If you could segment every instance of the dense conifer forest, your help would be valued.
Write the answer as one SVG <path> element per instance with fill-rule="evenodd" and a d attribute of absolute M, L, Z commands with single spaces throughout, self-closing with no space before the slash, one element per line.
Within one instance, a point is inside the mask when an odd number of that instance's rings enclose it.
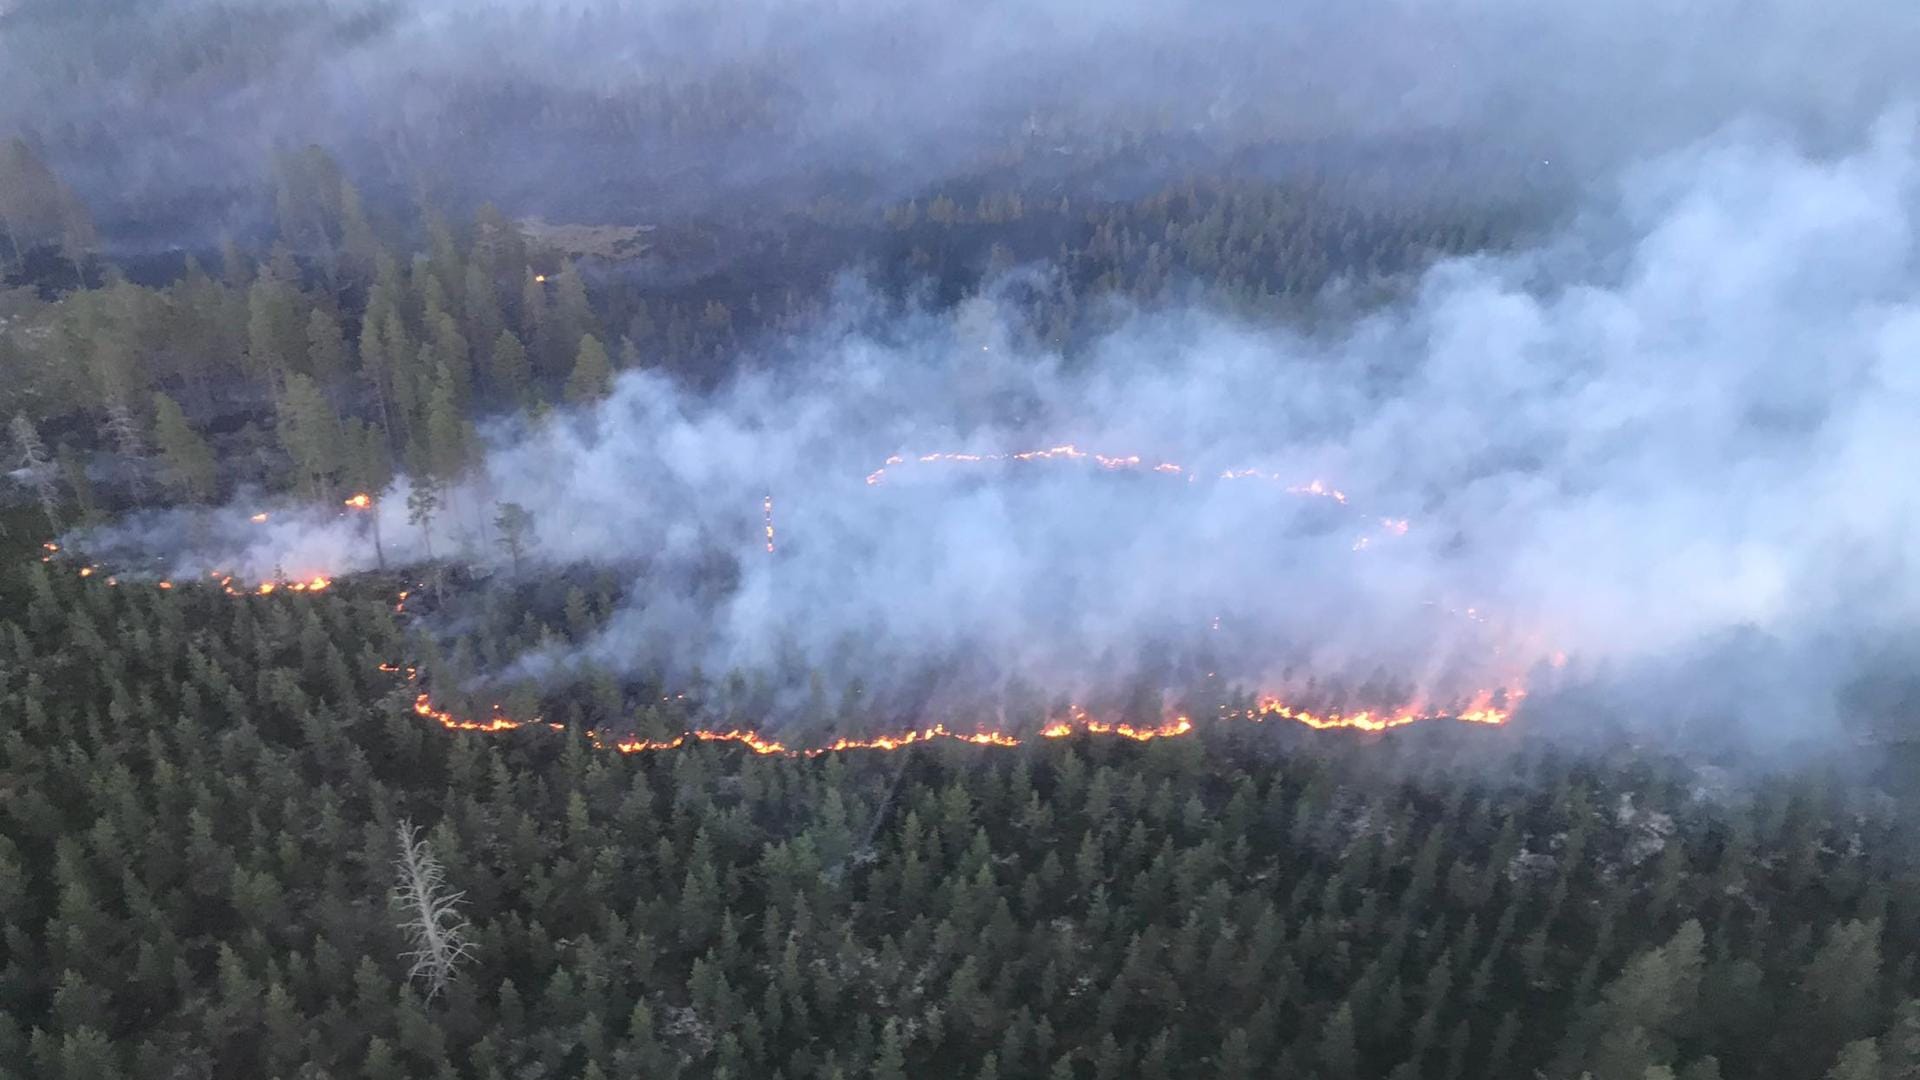
<path fill-rule="evenodd" d="M 630 756 L 592 749 L 578 729 L 451 734 L 413 715 L 410 688 L 378 665 L 410 648 L 382 589 L 231 598 L 210 587 L 115 587 L 31 562 L 10 569 L 4 590 L 0 850 L 4 1076 L 93 1077 L 1319 1076 L 1898 1077 L 1920 1065 L 1914 864 L 1904 823 L 1858 802 L 1836 776 L 1810 775 L 1738 791 L 1713 790 L 1678 761 L 1589 757 L 1503 731 L 1415 729 L 1382 737 L 1244 730 L 1142 744 L 1085 739 L 1012 750 L 960 746 L 772 760 L 726 745 Z M 400 822 L 414 822 L 463 900 L 473 951 L 440 995 L 410 979 L 393 891 Z"/>
<path fill-rule="evenodd" d="M 431 121 L 323 146 L 279 140 L 258 173 L 164 196 L 187 151 L 153 161 L 155 189 L 95 212 L 87 199 L 136 173 L 61 175 L 92 144 L 151 147 L 135 102 L 69 113 L 16 137 L 0 110 L 0 1080 L 1189 1080 L 1920 1080 L 1920 853 L 1914 842 L 1910 736 L 1880 734 L 1798 761 L 1751 753 L 1733 727 L 1689 744 L 1616 729 L 1561 701 L 1512 723 L 1454 723 L 1449 711 L 1386 732 L 1200 721 L 1167 738 L 1159 686 L 1126 716 L 1144 736 L 1081 727 L 1004 741 L 762 754 L 739 734 L 774 694 L 759 672 L 709 671 L 683 682 L 590 666 L 531 676 L 515 660 L 590 643 L 650 580 L 633 565 L 543 564 L 527 509 L 510 499 L 453 504 L 484 473 L 490 431 L 590 413 L 636 371 L 699 395 L 751 368 L 796 363 L 804 330 L 853 307 L 875 321 L 990 300 L 1023 344 L 1066 367 L 1101 363 L 1101 335 L 1140 316 L 1191 311 L 1305 339 L 1419 296 L 1430 268 L 1516 252 L 1568 223 L 1572 189 L 1530 145 L 1476 146 L 1472 136 L 1302 134 L 1292 102 L 1246 103 L 1231 140 L 1194 117 L 1231 109 L 1015 109 L 923 160 L 839 161 L 845 142 L 808 147 L 804 177 L 740 169 L 760 140 L 792 139 L 823 106 L 780 81 L 818 61 L 816 42 L 696 76 L 671 69 L 620 96 L 461 80 Z M 294 40 L 347 51 L 407 23 L 399 4 L 319 25 L 287 5 L 208 5 L 173 23 L 111 0 L 0 7 L 0 27 L 54 43 L 90 16 L 122 30 L 68 56 L 49 86 L 111 80 L 128 67 L 172 109 L 209 85 L 277 70 Z M 397 481 L 428 558 L 328 580 L 245 582 L 100 561 L 70 539 L 149 514 L 367 505 Z M 875 728 L 875 712 L 806 671 L 797 746 Z M 665 162 L 630 181 L 595 155 L 623 139 Z M 515 128 L 539 129 L 559 163 L 510 152 Z M 450 555 L 469 517 L 495 563 Z M 1882 711 L 1910 718 L 1920 690 L 1905 683 Z M 570 199 L 594 205 L 579 221 L 542 218 Z M 1192 79 L 1174 47 L 1140 53 Z M 150 29 L 157 60 L 121 55 Z M 1412 421 L 1401 455 L 1432 449 Z M 1763 420 L 1803 423 L 1789 401 Z"/>
<path fill-rule="evenodd" d="M 230 597 L 211 585 L 118 584 L 34 557 L 50 529 L 151 503 L 217 499 L 244 480 L 326 499 L 384 482 L 397 460 L 452 474 L 465 467 L 478 411 L 590 401 L 622 365 L 684 364 L 691 379 L 741 332 L 726 301 L 649 296 L 542 253 L 494 214 L 456 231 L 429 218 L 429 246 L 403 260 L 347 213 L 322 220 L 329 260 L 274 255 L 142 286 L 82 254 L 83 288 L 54 270 L 10 294 L 7 395 L 53 467 L 8 518 L 0 777 L 1 1069 L 7 1077 L 933 1077 L 1371 1076 L 1898 1077 L 1920 1068 L 1913 854 L 1902 822 L 1824 774 L 1727 790 L 1662 757 L 1591 756 L 1510 731 L 1406 731 L 1375 738 L 1248 730 L 1139 745 L 1082 739 L 1011 751 L 951 746 L 784 761 L 714 744 L 634 757 L 592 748 L 582 727 L 647 723 L 617 687 L 525 701 L 568 719 L 566 732 L 449 733 L 413 713 L 413 687 L 383 667 L 443 649 L 388 602 L 403 578 L 356 579 L 324 594 Z M 1259 304 L 1323 284 L 1327 269 L 1485 241 L 1487 227 L 1345 217 L 1307 194 L 1184 191 L 1084 215 L 1048 208 L 1083 287 L 1156 297 L 1180 276 Z M 408 976 L 403 910 L 392 899 L 401 822 L 418 824 L 469 924 L 472 953 L 438 995 Z M 590 579 L 546 620 L 478 581 L 443 586 L 489 606 L 482 628 L 439 665 L 485 664 L 536 640 L 578 638 L 609 598 Z M 1025 210 L 935 203 L 893 212 L 894 243 L 963 274 Z M 1068 335 L 1081 310 L 1057 295 L 1038 304 Z M 738 308 L 772 319 L 785 301 L 749 292 Z"/>

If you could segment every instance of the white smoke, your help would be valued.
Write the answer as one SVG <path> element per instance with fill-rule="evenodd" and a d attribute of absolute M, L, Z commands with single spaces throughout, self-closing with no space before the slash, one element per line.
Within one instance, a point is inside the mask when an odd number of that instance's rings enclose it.
<path fill-rule="evenodd" d="M 992 292 L 953 313 L 883 318 L 851 287 L 833 320 L 705 397 L 649 373 L 629 373 L 600 407 L 535 426 L 507 423 L 490 432 L 483 477 L 451 494 L 435 550 L 472 529 L 462 557 L 503 564 L 479 525 L 501 500 L 522 503 L 538 521 L 530 556 L 540 563 L 611 562 L 636 568 L 631 601 L 579 655 L 527 657 L 520 671 L 586 658 L 607 669 L 681 676 L 737 669 L 821 670 L 832 681 L 1015 679 L 1072 691 L 1148 671 L 1183 680 L 1215 665 L 1246 681 L 1287 686 L 1327 678 L 1445 702 L 1478 685 L 1513 685 L 1562 652 L 1575 668 L 1661 688 L 1716 686 L 1747 711 L 1791 710 L 1800 723 L 1833 718 L 1869 649 L 1920 625 L 1920 492 L 1908 475 L 1920 449 L 1920 303 L 1915 302 L 1915 121 L 1895 112 L 1853 153 L 1816 159 L 1766 129 L 1747 125 L 1630 171 L 1596 210 L 1555 242 L 1515 256 L 1459 259 L 1432 268 L 1408 302 L 1314 335 L 1237 322 L 1202 311 L 1135 315 L 1085 354 L 1065 359 L 1033 344 Z M 224 531 L 249 542 L 192 558 L 248 572 L 363 569 L 374 561 L 364 519 L 330 512 L 253 526 L 236 513 Z M 926 451 L 1004 453 L 1071 443 L 1084 451 L 1142 457 L 1141 468 L 1111 469 L 1086 461 L 917 463 Z M 380 501 L 389 559 L 422 554 L 399 488 Z M 762 498 L 772 494 L 778 551 L 764 551 Z M 1344 492 L 1348 502 L 1285 490 L 1317 479 Z M 1279 480 L 1220 480 L 1222 472 L 1253 468 Z M 894 454 L 907 457 L 872 486 L 865 478 Z M 1767 700 L 1746 700 L 1760 672 Z M 1399 536 L 1381 518 L 1409 519 Z"/>
<path fill-rule="evenodd" d="M 468 197 L 571 221 L 653 217 L 705 195 L 805 201 L 834 189 L 817 175 L 859 176 L 858 191 L 899 197 L 1023 154 L 1035 170 L 1100 159 L 1136 134 L 1165 137 L 1157 170 L 1177 176 L 1194 160 L 1234 161 L 1242 148 L 1276 148 L 1275 168 L 1325 168 L 1358 146 L 1387 184 L 1458 184 L 1461 173 L 1515 183 L 1515 172 L 1604 176 L 1620 161 L 1700 137 L 1752 109 L 1818 139 L 1854 133 L 1894 94 L 1912 91 L 1920 8 L 1894 0 L 1625 0 L 1594 4 L 1543 4 L 1527 0 L 1360 0 L 1280 5 L 1239 0 L 1163 3 L 1006 0 L 967 7 L 885 0 L 746 0 L 722 5 L 676 0 L 410 0 L 95 3 L 37 0 L 6 17 L 0 37 L 0 132 L 29 134 L 107 219 L 199 243 L 214 232 L 277 149 L 324 145 L 376 189 L 410 190 L 423 173 Z"/>

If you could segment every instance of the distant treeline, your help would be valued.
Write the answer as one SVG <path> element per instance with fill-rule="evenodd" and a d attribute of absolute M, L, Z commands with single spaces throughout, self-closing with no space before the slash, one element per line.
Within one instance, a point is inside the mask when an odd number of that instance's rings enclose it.
<path fill-rule="evenodd" d="M 678 222 L 622 240 L 640 253 L 631 263 L 576 258 L 530 237 L 491 206 L 457 223 L 426 203 L 405 223 L 369 217 L 354 184 L 317 148 L 276 161 L 277 242 L 257 255 L 228 244 L 211 263 L 189 256 L 169 278 L 137 285 L 100 254 L 83 205 L 18 139 L 0 153 L 0 274 L 13 288 L 0 292 L 0 415 L 32 426 L 62 471 L 60 513 L 90 517 L 137 502 L 214 499 L 240 481 L 324 497 L 381 484 L 393 468 L 450 480 L 473 461 L 472 419 L 487 413 L 595 400 L 623 368 L 657 366 L 699 384 L 723 379 L 741 348 L 823 311 L 838 274 L 861 273 L 898 301 L 954 303 L 1014 267 L 1042 270 L 1020 294 L 1021 312 L 1037 342 L 1070 351 L 1113 319 L 1115 298 L 1143 307 L 1196 303 L 1258 319 L 1306 317 L 1330 283 L 1345 282 L 1350 301 L 1365 304 L 1437 257 L 1504 243 L 1522 223 L 1519 213 L 1461 204 L 1373 203 L 1322 184 L 1186 181 L 1137 200 L 1041 198 L 977 181 L 877 210 L 829 200 L 747 226 Z M 530 230 L 543 239 L 571 234 L 546 227 Z"/>

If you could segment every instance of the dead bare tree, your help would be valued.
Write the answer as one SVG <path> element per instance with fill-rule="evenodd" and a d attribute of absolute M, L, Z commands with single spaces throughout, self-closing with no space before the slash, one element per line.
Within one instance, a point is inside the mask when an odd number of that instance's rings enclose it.
<path fill-rule="evenodd" d="M 397 882 L 392 895 L 405 916 L 400 928 L 407 934 L 412 949 L 403 954 L 412 963 L 407 977 L 424 981 L 429 1002 L 440 993 L 452 979 L 460 962 L 472 954 L 474 947 L 468 936 L 471 927 L 457 910 L 464 893 L 446 891 L 444 869 L 412 822 L 403 819 L 396 829 L 401 854 L 396 863 Z"/>
<path fill-rule="evenodd" d="M 116 446 L 127 470 L 128 484 L 136 500 L 146 497 L 146 472 L 149 464 L 147 448 L 131 411 L 124 402 L 116 398 L 108 406 L 101 432 Z"/>
<path fill-rule="evenodd" d="M 17 446 L 21 469 L 28 485 L 34 489 L 53 532 L 58 533 L 61 527 L 58 515 L 58 493 L 55 484 L 56 471 L 45 446 L 31 422 L 22 414 L 15 417 L 8 426 Z"/>

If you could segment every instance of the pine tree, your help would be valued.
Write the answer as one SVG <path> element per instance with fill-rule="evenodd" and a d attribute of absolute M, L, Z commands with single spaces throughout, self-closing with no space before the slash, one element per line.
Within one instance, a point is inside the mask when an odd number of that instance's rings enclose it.
<path fill-rule="evenodd" d="M 531 404 L 532 373 L 526 351 L 521 342 L 510 330 L 502 329 L 495 338 L 490 359 L 489 375 L 495 398 L 523 408 Z"/>
<path fill-rule="evenodd" d="M 873 1080 L 906 1080 L 903 1040 L 896 1019 L 889 1018 L 884 1025 L 880 1049 L 870 1074 Z"/>
<path fill-rule="evenodd" d="M 98 247 L 98 239 L 92 219 L 86 207 L 75 193 L 63 187 L 60 192 L 58 206 L 60 225 L 60 247 L 74 271 L 77 285 L 84 288 L 88 282 L 83 261 Z"/>
<path fill-rule="evenodd" d="M 500 535 L 499 543 L 508 552 L 514 570 L 518 572 L 536 521 L 523 505 L 513 502 L 499 503 L 495 526 Z"/>
<path fill-rule="evenodd" d="M 1859 1039 L 1844 1045 L 1833 1067 L 1826 1074 L 1826 1080 L 1884 1080 L 1880 1053 L 1873 1039 Z"/>
<path fill-rule="evenodd" d="M 1722 1076 L 1717 1058 L 1706 1056 L 1691 1063 L 1680 1071 L 1678 1080 L 1722 1080 Z"/>
<path fill-rule="evenodd" d="M 424 469 L 444 485 L 451 485 L 462 476 L 477 454 L 477 441 L 472 426 L 459 407 L 457 392 L 450 375 L 443 369 L 435 379 L 428 398 L 425 427 L 427 440 Z"/>
<path fill-rule="evenodd" d="M 61 233 L 64 192 L 58 178 L 40 159 L 24 139 L 13 137 L 0 146 L 0 231 L 4 231 L 12 261 L 19 264 L 34 247 L 56 240 Z"/>
<path fill-rule="evenodd" d="M 578 355 L 565 387 L 565 400 L 576 406 L 586 406 L 601 399 L 611 392 L 612 380 L 611 364 L 604 348 L 596 337 L 590 334 L 581 339 Z"/>
<path fill-rule="evenodd" d="M 1349 1004 L 1343 1002 L 1327 1021 L 1321 1032 L 1318 1055 L 1320 1074 L 1328 1080 L 1349 1080 L 1356 1075 L 1357 1055 L 1355 1045 L 1353 1012 Z"/>
<path fill-rule="evenodd" d="M 1887 1074 L 1887 1080 L 1920 1080 L 1920 998 L 1909 998 L 1899 1008 L 1893 1023 L 1880 1039 L 1880 1053 L 1883 1069 Z"/>
<path fill-rule="evenodd" d="M 371 306 L 362 323 L 358 346 L 361 377 L 374 394 L 379 406 L 382 428 L 390 437 L 395 432 L 397 419 L 392 401 L 395 372 L 391 357 L 387 350 L 379 321 L 373 318 Z"/>
<path fill-rule="evenodd" d="M 348 452 L 344 478 L 355 493 L 348 504 L 351 509 L 366 511 L 378 566 L 385 568 L 379 497 L 392 480 L 393 469 L 384 434 L 372 424 L 350 422 L 342 427 L 347 436 Z"/>
<path fill-rule="evenodd" d="M 551 317 L 556 325 L 555 345 L 562 355 L 575 351 L 582 339 L 598 332 L 583 280 L 575 264 L 568 260 L 553 277 L 554 298 Z"/>
<path fill-rule="evenodd" d="M 419 528 L 428 559 L 433 558 L 432 535 L 432 525 L 440 507 L 440 493 L 433 479 L 429 477 L 417 477 L 414 482 L 407 497 L 409 523 Z"/>
<path fill-rule="evenodd" d="M 166 395 L 157 393 L 155 397 L 155 436 L 159 454 L 163 481 L 176 496 L 189 501 L 202 502 L 212 499 L 215 489 L 215 461 L 209 446 L 188 424 L 179 405 Z"/>
<path fill-rule="evenodd" d="M 404 1080 L 406 1072 L 392 1046 L 382 1037 L 374 1036 L 369 1041 L 364 1061 L 361 1068 L 361 1076 L 366 1080 Z"/>
<path fill-rule="evenodd" d="M 1878 1026 L 1877 1006 L 1881 984 L 1879 940 L 1881 932 L 1880 923 L 1854 920 L 1832 927 L 1801 975 L 1800 993 L 1804 1019 L 1810 1032 L 1828 1047 L 1855 1040 Z"/>
<path fill-rule="evenodd" d="M 491 269 L 477 257 L 466 267 L 462 303 L 465 314 L 464 332 L 466 339 L 480 346 L 493 341 L 505 330 Z"/>
<path fill-rule="evenodd" d="M 519 339 L 528 345 L 535 369 L 545 376 L 550 376 L 564 360 L 558 357 L 554 331 L 557 321 L 550 313 L 544 274 L 537 274 L 530 267 L 525 273 L 521 293 Z"/>
<path fill-rule="evenodd" d="M 342 425 L 317 384 L 307 375 L 294 373 L 286 376 L 278 403 L 276 428 L 283 446 L 294 462 L 295 474 L 310 496 L 319 499 L 327 498 L 344 464 Z"/>
<path fill-rule="evenodd" d="M 340 247 L 347 269 L 355 276 L 364 279 L 373 274 L 380 252 L 380 247 L 365 213 L 361 196 L 356 187 L 342 176 L 339 196 L 340 202 L 341 238 Z"/>
<path fill-rule="evenodd" d="M 252 370 L 276 384 L 289 373 L 304 367 L 305 327 L 297 312 L 297 297 L 292 284 L 271 276 L 263 276 L 254 281 L 248 292 L 247 353 Z"/>
<path fill-rule="evenodd" d="M 323 387 L 336 386 L 347 372 L 344 340 L 336 318 L 317 306 L 309 314 L 306 327 L 307 355 L 308 370 L 316 382 Z"/>

